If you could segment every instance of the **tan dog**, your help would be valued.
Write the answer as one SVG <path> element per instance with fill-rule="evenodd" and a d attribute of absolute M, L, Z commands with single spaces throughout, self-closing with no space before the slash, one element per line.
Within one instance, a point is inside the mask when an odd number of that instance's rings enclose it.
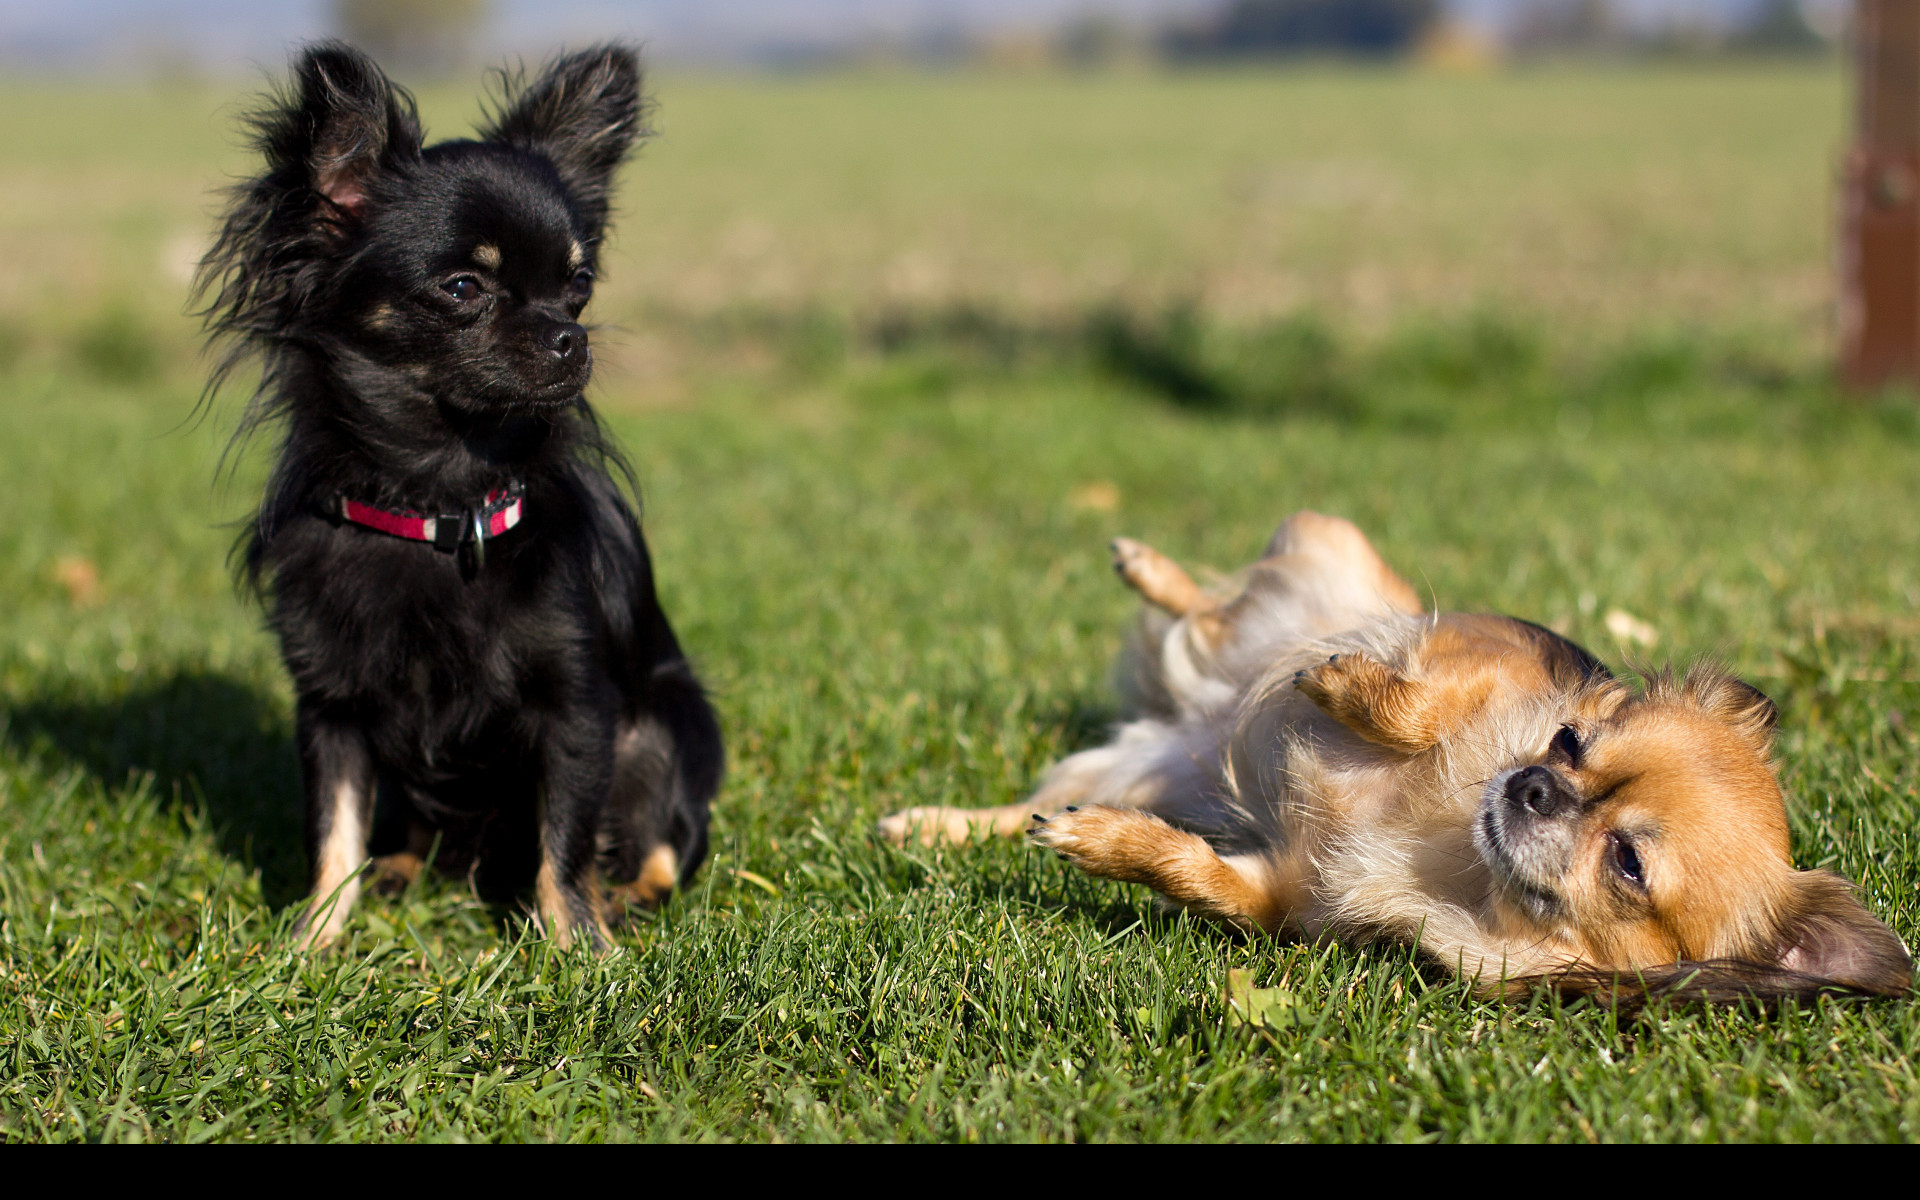
<path fill-rule="evenodd" d="M 1229 600 L 1202 591 L 1177 564 L 1138 542 L 1115 543 L 1116 569 L 1150 604 L 1133 657 L 1131 719 L 1109 744 L 1064 759 L 1027 802 L 996 809 L 913 808 L 881 822 L 883 836 L 937 841 L 1022 831 L 1092 874 L 1149 886 L 1177 905 L 1253 930 L 1412 943 L 1491 993 L 1512 994 L 1537 983 L 1624 995 L 1671 991 L 1703 996 L 1808 994 L 1829 987 L 1903 995 L 1912 981 L 1908 952 L 1834 874 L 1793 868 L 1782 794 L 1769 755 L 1775 708 L 1762 693 L 1712 668 L 1656 677 L 1639 693 L 1612 677 L 1592 655 L 1545 629 L 1507 617 L 1423 613 L 1418 597 L 1350 522 L 1303 511 L 1285 522 Z"/>

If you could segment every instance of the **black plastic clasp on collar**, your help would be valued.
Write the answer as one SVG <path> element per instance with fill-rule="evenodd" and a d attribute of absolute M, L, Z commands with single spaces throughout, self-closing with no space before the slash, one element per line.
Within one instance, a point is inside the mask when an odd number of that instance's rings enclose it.
<path fill-rule="evenodd" d="M 468 525 L 466 513 L 441 514 L 435 518 L 435 533 L 433 544 L 437 551 L 448 553 L 456 552 L 462 541 Z"/>

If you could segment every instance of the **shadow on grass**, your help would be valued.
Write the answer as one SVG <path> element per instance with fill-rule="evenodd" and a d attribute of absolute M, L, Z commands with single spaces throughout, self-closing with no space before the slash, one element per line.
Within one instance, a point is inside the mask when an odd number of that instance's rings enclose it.
<path fill-rule="evenodd" d="M 74 766 L 112 789 L 151 773 L 155 792 L 181 806 L 202 808 L 220 853 L 260 873 L 262 899 L 275 910 L 300 901 L 308 891 L 308 870 L 304 845 L 302 789 L 290 718 L 271 692 L 244 680 L 213 673 L 188 672 L 140 681 L 122 693 L 102 695 L 80 683 L 6 704 L 0 740 L 54 768 Z M 434 875 L 477 890 L 496 929 L 506 930 L 526 916 L 535 864 L 527 854 L 496 850 L 488 861 L 502 865 L 476 871 L 465 857 L 440 857 Z M 530 824 L 504 825 L 503 843 L 514 848 L 538 845 Z M 381 854 L 382 823 L 376 815 L 373 852 Z M 375 890 L 390 895 L 400 891 L 389 881 Z"/>
<path fill-rule="evenodd" d="M 1113 737 L 1114 728 L 1121 719 L 1121 714 L 1113 704 L 1083 701 L 1044 709 L 1035 715 L 1038 728 L 1059 730 L 1062 757 L 1104 744 Z"/>
<path fill-rule="evenodd" d="M 1364 335 L 1310 311 L 1253 323 L 1225 321 L 1188 301 L 1155 308 L 1109 305 L 1037 319 L 979 304 L 891 306 L 861 320 L 820 310 L 735 309 L 692 320 L 682 328 L 705 348 L 747 347 L 807 379 L 849 378 L 849 394 L 866 401 L 942 400 L 964 381 L 1027 372 L 1088 371 L 1195 416 L 1237 422 L 1312 421 L 1416 435 L 1469 431 L 1524 432 L 1577 442 L 1591 433 L 1641 436 L 1653 422 L 1665 435 L 1790 437 L 1802 441 L 1857 434 L 1863 427 L 1905 441 L 1920 440 L 1920 416 L 1905 390 L 1865 403 L 1840 395 L 1827 362 L 1753 335 L 1650 332 L 1602 342 L 1566 341 L 1532 318 L 1485 309 L 1454 317 L 1404 322 L 1378 336 Z M 74 352 L 95 374 L 119 369 L 81 348 Z"/>
<path fill-rule="evenodd" d="M 118 696 L 87 695 L 77 686 L 68 693 L 30 697 L 8 706 L 5 740 L 55 763 L 69 763 L 116 787 L 135 775 L 152 773 L 158 792 L 204 807 L 221 852 L 261 871 L 263 898 L 277 908 L 304 894 L 305 873 L 298 766 L 289 723 L 270 694 L 250 683 L 214 673 L 186 673 L 142 682 Z"/>

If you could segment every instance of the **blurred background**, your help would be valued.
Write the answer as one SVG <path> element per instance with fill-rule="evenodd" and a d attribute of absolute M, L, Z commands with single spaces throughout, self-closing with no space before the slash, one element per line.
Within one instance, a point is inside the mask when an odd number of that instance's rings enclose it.
<path fill-rule="evenodd" d="M 658 134 L 629 176 L 626 217 L 598 318 L 615 326 L 604 384 L 670 399 L 700 373 L 774 358 L 812 362 L 943 330 L 999 340 L 1098 342 L 1110 362 L 1191 399 L 1289 387 L 1234 377 L 1236 350 L 1204 346 L 1213 332 L 1290 322 L 1279 359 L 1315 361 L 1322 342 L 1377 339 L 1410 321 L 1477 321 L 1526 340 L 1571 341 L 1703 326 L 1780 354 L 1821 355 L 1830 346 L 1831 181 L 1844 123 L 1842 0 L 640 0 L 307 0 L 83 0 L 66 4 L 0 3 L 0 363 L 60 359 L 124 377 L 176 367 L 193 349 L 183 290 L 206 237 L 216 186 L 247 166 L 236 145 L 237 103 L 283 69 L 290 45 L 329 33 L 358 41 L 420 92 L 432 135 L 464 133 L 486 65 L 614 35 L 647 47 Z"/>
<path fill-rule="evenodd" d="M 1012 65 L 1318 54 L 1490 59 L 1568 51 L 1699 55 L 1733 52 L 1818 52 L 1841 37 L 1846 0 L 737 0 L 716 4 L 685 0 L 293 0 L 248 4 L 241 0 L 83 0 L 65 5 L 9 4 L 0 10 L 0 61 L 21 70 L 109 69 L 226 71 L 250 59 L 278 59 L 289 40 L 327 34 L 351 37 L 390 62 L 417 70 L 453 70 L 476 57 L 544 51 L 560 42 L 618 34 L 643 37 L 659 59 L 681 63 L 795 67 L 882 60 L 953 65 L 970 61 Z"/>

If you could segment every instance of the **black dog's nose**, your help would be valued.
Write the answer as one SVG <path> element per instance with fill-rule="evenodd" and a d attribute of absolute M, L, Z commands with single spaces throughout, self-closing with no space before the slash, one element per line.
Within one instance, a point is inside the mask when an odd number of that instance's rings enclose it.
<path fill-rule="evenodd" d="M 1506 788 L 1506 797 L 1511 804 L 1524 807 L 1543 817 L 1551 817 L 1564 805 L 1565 796 L 1554 774 L 1544 766 L 1532 766 L 1517 772 L 1509 778 Z"/>
<path fill-rule="evenodd" d="M 564 362 L 576 361 L 585 351 L 587 344 L 587 334 L 584 328 L 576 323 L 556 324 L 546 335 L 546 342 L 551 354 Z"/>

